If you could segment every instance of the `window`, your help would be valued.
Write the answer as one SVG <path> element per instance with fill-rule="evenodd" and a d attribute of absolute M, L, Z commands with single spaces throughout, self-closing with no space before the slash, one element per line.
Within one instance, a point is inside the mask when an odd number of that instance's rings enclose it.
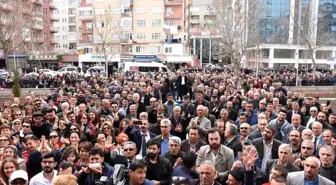
<path fill-rule="evenodd" d="M 145 47 L 143 46 L 136 46 L 136 52 L 139 53 L 144 53 L 145 51 Z"/>
<path fill-rule="evenodd" d="M 166 23 L 167 25 L 172 26 L 173 26 L 174 22 L 173 24 L 173 20 L 167 20 Z"/>
<path fill-rule="evenodd" d="M 160 27 L 161 25 L 161 20 L 159 19 L 155 20 L 152 20 L 152 27 Z"/>
<path fill-rule="evenodd" d="M 126 33 L 125 35 L 125 39 L 132 40 L 132 33 Z"/>
<path fill-rule="evenodd" d="M 43 13 L 45 16 L 48 12 L 48 10 L 44 8 L 43 9 Z"/>
<path fill-rule="evenodd" d="M 167 8 L 166 9 L 166 15 L 168 16 L 174 14 L 174 9 L 171 7 Z"/>
<path fill-rule="evenodd" d="M 55 27 L 53 28 L 57 31 L 59 31 L 60 27 Z"/>
<path fill-rule="evenodd" d="M 67 18 L 62 18 L 62 22 L 65 23 L 67 22 Z"/>
<path fill-rule="evenodd" d="M 146 9 L 144 8 L 136 8 L 136 13 L 142 14 L 140 13 L 146 13 Z"/>
<path fill-rule="evenodd" d="M 332 18 L 336 19 L 336 13 L 332 13 Z"/>
<path fill-rule="evenodd" d="M 331 31 L 336 32 L 336 26 L 331 26 Z"/>
<path fill-rule="evenodd" d="M 160 46 L 152 46 L 151 49 L 151 53 L 154 54 L 160 53 Z"/>
<path fill-rule="evenodd" d="M 159 67 L 146 66 L 146 67 L 139 66 L 139 70 L 137 71 L 142 72 L 158 72 L 159 71 Z"/>
<path fill-rule="evenodd" d="M 146 25 L 146 20 L 137 20 L 137 26 L 141 27 L 145 27 Z"/>
<path fill-rule="evenodd" d="M 64 40 L 68 39 L 67 38 L 67 35 L 63 35 L 62 38 Z"/>
<path fill-rule="evenodd" d="M 144 33 L 137 33 L 137 39 L 142 39 L 140 40 L 146 39 L 146 34 Z"/>
<path fill-rule="evenodd" d="M 62 27 L 62 31 L 65 32 L 67 31 L 67 27 Z"/>
<path fill-rule="evenodd" d="M 63 44 L 63 48 L 68 48 L 68 45 L 67 44 Z"/>
<path fill-rule="evenodd" d="M 120 14 L 121 13 L 121 9 L 119 8 L 114 8 L 110 11 L 112 11 L 112 14 Z"/>
<path fill-rule="evenodd" d="M 122 21 L 122 26 L 127 27 L 131 27 L 132 25 L 132 20 L 127 19 Z"/>
<path fill-rule="evenodd" d="M 166 47 L 165 49 L 165 53 L 172 53 L 172 47 Z"/>
<path fill-rule="evenodd" d="M 161 39 L 161 33 L 152 33 L 152 38 L 153 40 L 157 40 Z"/>
<path fill-rule="evenodd" d="M 160 7 L 152 7 L 152 12 L 153 14 L 157 14 L 162 13 L 162 8 Z"/>

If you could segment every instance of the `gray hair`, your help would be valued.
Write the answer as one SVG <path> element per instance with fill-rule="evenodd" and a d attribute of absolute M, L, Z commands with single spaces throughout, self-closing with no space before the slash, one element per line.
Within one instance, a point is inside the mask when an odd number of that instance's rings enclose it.
<path fill-rule="evenodd" d="M 333 157 L 335 156 L 335 153 L 332 147 L 328 145 L 322 145 L 319 150 L 323 149 L 322 148 L 330 151 Z"/>
<path fill-rule="evenodd" d="M 181 111 L 181 107 L 179 106 L 174 106 L 173 108 L 173 112 L 174 111 L 178 109 Z"/>
<path fill-rule="evenodd" d="M 173 136 L 171 138 L 170 136 L 169 143 L 172 141 L 176 143 L 180 146 L 181 146 L 181 139 L 179 137 Z"/>
<path fill-rule="evenodd" d="M 235 136 L 239 133 L 238 132 L 237 130 L 238 130 L 236 125 L 232 124 L 227 124 L 226 127 L 226 129 L 229 129 L 229 133 L 232 135 L 236 135 Z"/>
<path fill-rule="evenodd" d="M 292 149 L 291 145 L 283 143 L 283 144 L 280 145 L 278 149 L 278 150 L 286 148 L 289 148 L 290 150 L 290 154 L 292 154 Z"/>
<path fill-rule="evenodd" d="M 162 119 L 161 121 L 161 125 L 162 123 L 167 124 L 171 126 L 172 125 L 170 120 L 168 119 Z"/>
<path fill-rule="evenodd" d="M 69 103 L 67 102 L 63 102 L 61 105 L 62 110 L 64 106 L 68 106 L 67 107 L 69 110 Z"/>
<path fill-rule="evenodd" d="M 129 145 L 133 145 L 135 148 L 136 150 L 136 143 L 135 143 L 132 141 L 129 141 L 125 142 L 124 146 Z"/>
<path fill-rule="evenodd" d="M 203 166 L 210 166 L 215 172 L 216 170 L 215 165 L 212 161 L 208 160 L 203 161 L 200 165 L 201 166 L 205 165 Z"/>
<path fill-rule="evenodd" d="M 215 127 L 217 127 L 218 123 L 224 123 L 224 125 L 226 124 L 222 121 L 224 120 L 218 119 L 217 119 L 214 124 Z"/>
<path fill-rule="evenodd" d="M 139 116 L 141 120 L 141 117 L 144 117 L 147 121 L 148 117 L 148 113 L 146 112 L 141 112 Z"/>

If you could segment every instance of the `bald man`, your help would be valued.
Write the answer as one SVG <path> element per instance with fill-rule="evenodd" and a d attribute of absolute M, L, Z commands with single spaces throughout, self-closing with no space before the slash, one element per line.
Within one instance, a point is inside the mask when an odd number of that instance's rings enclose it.
<path fill-rule="evenodd" d="M 304 171 L 295 172 L 289 173 L 287 178 L 288 180 L 288 184 L 291 185 L 303 185 L 307 184 L 314 185 L 335 185 L 335 183 L 328 179 L 320 175 L 318 175 L 321 165 L 321 163 L 319 159 L 315 157 L 308 157 L 304 162 Z"/>

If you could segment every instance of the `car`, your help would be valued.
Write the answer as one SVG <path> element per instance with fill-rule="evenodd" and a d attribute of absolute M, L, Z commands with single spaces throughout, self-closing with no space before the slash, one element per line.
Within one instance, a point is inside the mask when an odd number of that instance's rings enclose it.
<path fill-rule="evenodd" d="M 160 72 L 158 71 L 166 72 L 170 72 L 170 70 L 164 64 L 156 62 L 124 62 L 123 65 L 122 69 L 124 73 L 129 72 L 127 71 L 134 72 L 146 73 L 151 72 Z"/>
<path fill-rule="evenodd" d="M 30 72 L 32 73 L 28 73 L 23 76 L 25 76 L 31 78 L 38 78 L 40 74 L 36 72 Z"/>
<path fill-rule="evenodd" d="M 57 72 L 49 69 L 39 69 L 39 71 L 38 69 L 39 73 L 43 73 L 45 75 L 52 76 L 52 77 L 57 75 Z"/>
<path fill-rule="evenodd" d="M 8 72 L 4 69 L 0 69 L 0 78 L 6 78 L 8 76 Z"/>
<path fill-rule="evenodd" d="M 96 74 L 100 74 L 100 76 L 106 76 L 105 72 L 106 74 L 106 72 L 104 67 L 100 66 L 93 66 L 95 67 L 91 67 L 86 71 L 85 76 L 88 77 L 92 76 L 96 76 Z"/>
<path fill-rule="evenodd" d="M 77 74 L 78 72 L 78 67 L 72 66 L 67 66 L 69 67 L 64 67 L 57 71 L 56 73 L 59 75 L 68 74 L 68 73 L 71 74 Z"/>

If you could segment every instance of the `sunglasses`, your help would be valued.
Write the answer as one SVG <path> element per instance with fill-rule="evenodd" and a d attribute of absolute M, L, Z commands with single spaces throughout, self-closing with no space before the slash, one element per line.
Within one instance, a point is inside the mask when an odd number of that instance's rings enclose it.
<path fill-rule="evenodd" d="M 125 152 L 129 151 L 133 151 L 135 149 L 131 148 L 124 148 L 124 151 L 127 151 Z"/>
<path fill-rule="evenodd" d="M 12 124 L 16 125 L 20 125 L 20 122 L 15 122 Z"/>
<path fill-rule="evenodd" d="M 168 128 L 168 126 L 160 126 L 160 128 Z"/>
<path fill-rule="evenodd" d="M 41 105 L 41 103 L 37 103 L 34 105 L 39 106 Z"/>
<path fill-rule="evenodd" d="M 23 128 L 29 128 L 31 127 L 27 125 L 23 125 Z"/>
<path fill-rule="evenodd" d="M 242 127 L 239 129 L 246 130 L 250 128 L 247 127 Z"/>
<path fill-rule="evenodd" d="M 53 139 L 53 138 L 57 138 L 59 136 L 54 135 L 50 136 L 49 137 Z"/>

